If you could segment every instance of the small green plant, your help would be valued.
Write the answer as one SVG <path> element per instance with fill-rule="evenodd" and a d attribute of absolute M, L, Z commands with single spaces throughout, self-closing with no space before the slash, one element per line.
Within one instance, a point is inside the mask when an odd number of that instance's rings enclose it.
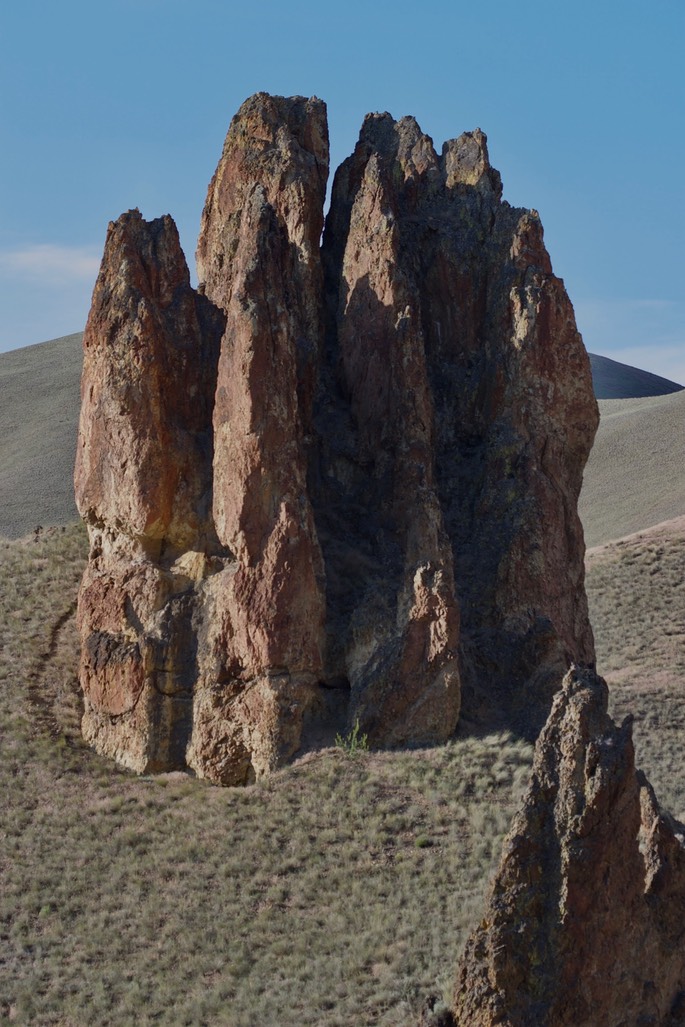
<path fill-rule="evenodd" d="M 335 743 L 336 747 L 342 749 L 348 756 L 354 756 L 361 752 L 367 752 L 369 748 L 367 734 L 360 734 L 359 720 L 357 718 L 351 731 L 345 736 L 341 735 L 340 733 L 336 734 Z"/>

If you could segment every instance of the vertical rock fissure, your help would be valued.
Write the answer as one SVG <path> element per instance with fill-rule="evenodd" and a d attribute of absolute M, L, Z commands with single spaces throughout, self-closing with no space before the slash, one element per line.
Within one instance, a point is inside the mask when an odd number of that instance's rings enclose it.
<path fill-rule="evenodd" d="M 349 426 L 344 452 L 328 447 L 321 476 L 323 487 L 317 508 L 344 511 L 322 537 L 329 539 L 327 566 L 340 586 L 340 595 L 329 603 L 329 617 L 339 638 L 337 662 L 352 682 L 351 720 L 358 720 L 375 744 L 434 742 L 446 738 L 455 728 L 459 710 L 459 681 L 456 660 L 459 622 L 449 548 L 433 483 L 433 401 L 427 380 L 418 295 L 398 259 L 403 236 L 396 224 L 400 212 L 394 186 L 393 154 L 381 151 L 379 144 L 397 145 L 390 116 L 368 117 L 356 151 L 337 173 L 323 243 L 328 308 L 327 383 L 337 375 L 341 381 L 336 393 L 349 407 L 336 418 Z"/>

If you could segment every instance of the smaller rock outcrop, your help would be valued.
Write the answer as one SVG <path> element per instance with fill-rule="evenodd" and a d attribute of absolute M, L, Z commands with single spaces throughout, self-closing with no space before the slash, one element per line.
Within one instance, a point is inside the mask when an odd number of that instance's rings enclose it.
<path fill-rule="evenodd" d="M 652 1025 L 662 1027 L 685 1022 L 685 844 L 680 828 L 660 809 L 648 781 L 635 767 L 630 718 L 618 727 L 607 713 L 607 685 L 591 671 L 574 668 L 567 674 L 536 747 L 531 785 L 504 845 L 502 861 L 481 923 L 468 942 L 458 973 L 454 1012 L 456 1027 L 579 1027 Z"/>

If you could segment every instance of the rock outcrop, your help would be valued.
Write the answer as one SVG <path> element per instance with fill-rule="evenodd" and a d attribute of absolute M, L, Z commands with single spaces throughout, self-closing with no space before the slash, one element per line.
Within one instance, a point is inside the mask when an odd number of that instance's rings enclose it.
<path fill-rule="evenodd" d="M 197 586 L 222 554 L 212 524 L 212 417 L 220 342 L 225 319 L 221 312 L 192 289 L 174 222 L 167 216 L 147 224 L 135 210 L 110 225 L 85 333 L 81 415 L 75 474 L 76 502 L 90 534 L 90 558 L 80 590 L 78 615 L 82 642 L 80 677 L 85 699 L 84 735 L 98 750 L 137 770 L 162 770 L 185 761 L 196 674 L 194 624 L 201 602 Z"/>
<path fill-rule="evenodd" d="M 584 466 L 598 421 L 586 354 L 563 283 L 553 275 L 537 214 L 502 204 L 500 175 L 490 166 L 485 135 L 478 130 L 445 143 L 440 157 L 412 117 L 395 120 L 386 114 L 367 116 L 355 151 L 336 174 L 323 244 L 327 307 L 327 342 L 317 409 L 321 459 L 313 492 L 328 576 L 329 618 L 336 641 L 329 651 L 346 646 L 335 662 L 348 669 L 357 708 L 372 738 L 446 737 L 458 715 L 459 677 L 466 715 L 491 723 L 504 713 L 535 738 L 570 659 L 592 660 L 593 642 L 584 594 L 583 535 L 576 508 Z M 390 729 L 386 710 L 400 686 L 405 710 Z"/>
<path fill-rule="evenodd" d="M 234 117 L 206 202 L 198 247 L 199 291 L 193 292 L 170 218 L 148 225 L 133 213 L 111 226 L 84 344 L 83 404 L 76 475 L 77 503 L 91 534 L 91 557 L 80 598 L 86 735 L 98 748 L 137 770 L 187 766 L 216 782 L 241 783 L 266 772 L 330 732 L 357 723 L 375 745 L 437 742 L 452 734 L 462 706 L 469 719 L 514 722 L 530 735 L 538 731 L 568 661 L 594 658 L 583 585 L 583 538 L 575 506 L 597 421 L 589 364 L 562 282 L 553 275 L 538 216 L 502 203 L 500 176 L 490 167 L 485 136 L 476 130 L 446 144 L 440 157 L 412 118 L 368 115 L 358 145 L 337 173 L 321 246 L 329 147 L 323 102 L 256 94 Z"/>
<path fill-rule="evenodd" d="M 661 811 L 647 779 L 635 767 L 630 719 L 618 727 L 607 714 L 607 685 L 590 670 L 573 669 L 567 676 L 536 746 L 531 785 L 504 845 L 503 856 L 481 924 L 469 940 L 459 969 L 454 1015 L 457 1027 L 594 1027 L 598 1024 L 665 1027 L 685 1021 L 685 831 Z"/>

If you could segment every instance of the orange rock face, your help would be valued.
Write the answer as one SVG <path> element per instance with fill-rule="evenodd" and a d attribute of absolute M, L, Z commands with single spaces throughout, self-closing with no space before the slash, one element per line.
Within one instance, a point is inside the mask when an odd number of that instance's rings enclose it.
<path fill-rule="evenodd" d="M 322 335 L 321 266 L 319 250 L 328 167 L 328 140 L 325 105 L 317 100 L 274 98 L 261 93 L 245 103 L 230 126 L 220 163 L 209 189 L 198 246 L 198 266 L 203 291 L 226 312 L 227 322 L 220 356 L 214 414 L 214 519 L 219 537 L 236 558 L 230 577 L 217 593 L 214 616 L 220 628 L 211 645 L 221 657 L 197 683 L 195 721 L 204 726 L 195 733 L 189 758 L 198 773 L 208 773 L 205 750 L 217 751 L 215 732 L 231 734 L 238 718 L 254 772 L 260 774 L 285 761 L 300 747 L 304 718 L 316 716 L 322 677 L 325 610 L 325 574 L 307 487 L 308 413 Z M 229 780 L 235 775 L 223 757 L 212 757 L 210 776 Z M 217 691 L 218 678 L 233 681 L 229 688 Z M 204 739 L 205 725 L 213 742 L 208 747 Z"/>
<path fill-rule="evenodd" d="M 440 157 L 412 118 L 369 115 L 354 153 L 338 171 L 321 247 L 328 158 L 326 107 L 320 100 L 256 95 L 234 117 L 208 194 L 198 247 L 199 292 L 193 292 L 170 218 L 147 224 L 131 213 L 111 227 L 86 334 L 81 435 L 76 473 L 77 502 L 91 532 L 91 558 L 81 591 L 82 679 L 86 700 L 85 734 L 98 748 L 137 770 L 188 766 L 213 781 L 239 784 L 278 766 L 302 748 L 358 723 L 374 745 L 437 742 L 453 733 L 462 706 L 469 719 L 515 723 L 532 735 L 546 716 L 553 691 L 570 659 L 593 659 L 583 584 L 583 539 L 575 505 L 597 421 L 589 365 L 562 282 L 553 276 L 537 214 L 502 204 L 499 175 L 489 165 L 485 136 L 477 130 L 446 144 Z"/>
<path fill-rule="evenodd" d="M 537 744 L 531 784 L 504 846 L 503 857 L 482 922 L 469 941 L 459 969 L 454 1014 L 456 1027 L 530 1027 L 595 1027 L 599 1024 L 651 1024 L 661 1027 L 683 1022 L 685 1015 L 685 838 L 677 825 L 660 810 L 650 785 L 635 767 L 630 721 L 618 727 L 607 714 L 607 685 L 591 671 L 573 670 L 568 674 Z"/>

